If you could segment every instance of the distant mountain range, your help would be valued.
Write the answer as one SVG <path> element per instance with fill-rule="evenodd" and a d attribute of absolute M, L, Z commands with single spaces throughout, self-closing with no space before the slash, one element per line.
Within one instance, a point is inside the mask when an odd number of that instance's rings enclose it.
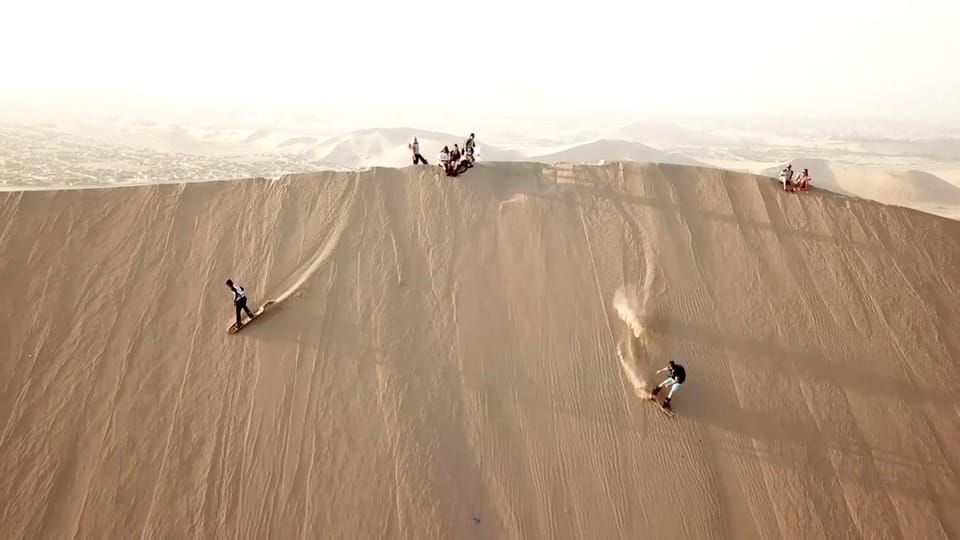
<path fill-rule="evenodd" d="M 408 145 L 416 137 L 420 144 L 421 152 L 430 163 L 435 162 L 440 151 L 445 146 L 452 148 L 456 144 L 462 148 L 468 134 L 460 136 L 440 132 L 407 128 L 383 128 L 362 130 L 345 133 L 319 142 L 301 137 L 281 143 L 282 152 L 296 154 L 324 166 L 342 168 L 374 166 L 388 166 L 397 167 L 412 164 L 411 155 Z M 667 163 L 700 166 L 704 164 L 686 156 L 670 153 L 636 142 L 603 139 L 571 146 L 551 153 L 531 155 L 519 151 L 486 144 L 481 136 L 477 137 L 477 156 L 480 161 L 528 161 L 548 163 L 567 162 L 631 161 Z"/>
<path fill-rule="evenodd" d="M 564 162 L 587 163 L 595 163 L 601 161 L 631 161 L 664 163 L 699 166 L 707 165 L 686 156 L 665 152 L 643 144 L 620 140 L 601 140 L 573 146 L 564 150 L 549 154 L 530 157 L 531 161 L 550 163 Z"/>

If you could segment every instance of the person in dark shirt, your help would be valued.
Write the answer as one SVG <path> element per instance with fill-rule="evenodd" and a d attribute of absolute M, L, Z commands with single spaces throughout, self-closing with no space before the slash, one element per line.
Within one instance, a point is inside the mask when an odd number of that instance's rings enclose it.
<path fill-rule="evenodd" d="M 476 148 L 475 135 L 474 133 L 471 133 L 465 143 L 464 148 L 464 153 L 472 158 L 475 153 Z"/>
<path fill-rule="evenodd" d="M 226 284 L 232 293 L 236 312 L 236 325 L 237 329 L 241 328 L 245 324 L 241 322 L 241 312 L 245 311 L 251 321 L 256 316 L 247 306 L 247 299 L 244 288 L 238 284 L 235 284 L 231 279 L 227 279 Z"/>
<path fill-rule="evenodd" d="M 663 403 L 663 408 L 670 409 L 670 404 L 673 393 L 678 390 L 685 381 L 685 371 L 683 366 L 671 360 L 666 367 L 657 371 L 657 373 L 661 373 L 665 371 L 669 371 L 669 377 L 660 383 L 652 392 L 651 399 L 655 400 L 658 393 L 665 387 L 669 387 L 669 391 Z"/>
<path fill-rule="evenodd" d="M 408 144 L 408 148 L 412 151 L 413 157 L 413 164 L 416 165 L 420 163 L 428 164 L 427 160 L 424 158 L 420 152 L 420 146 L 418 141 L 416 137 L 414 137 L 413 142 Z"/>

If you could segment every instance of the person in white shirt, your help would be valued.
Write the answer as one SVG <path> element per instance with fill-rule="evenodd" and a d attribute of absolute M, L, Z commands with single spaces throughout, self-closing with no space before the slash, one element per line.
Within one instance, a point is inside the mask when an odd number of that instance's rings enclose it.
<path fill-rule="evenodd" d="M 792 165 L 788 164 L 786 168 L 782 169 L 779 176 L 779 180 L 783 185 L 785 191 L 793 191 L 793 186 L 792 182 L 793 174 Z"/>
<path fill-rule="evenodd" d="M 422 162 L 423 164 L 428 165 L 427 160 L 421 155 L 420 150 L 419 143 L 416 137 L 414 137 L 413 142 L 408 146 L 411 150 L 413 154 L 413 164 L 416 165 Z"/>
<path fill-rule="evenodd" d="M 233 298 L 236 314 L 236 325 L 238 329 L 244 325 L 241 321 L 241 312 L 245 311 L 251 321 L 255 316 L 247 306 L 247 300 L 244 288 L 239 285 L 234 283 L 231 279 L 227 279 L 226 284 L 233 294 Z"/>
<path fill-rule="evenodd" d="M 440 153 L 438 159 L 440 167 L 444 169 L 445 172 L 449 172 L 450 168 L 450 152 L 447 146 L 445 146 Z"/>

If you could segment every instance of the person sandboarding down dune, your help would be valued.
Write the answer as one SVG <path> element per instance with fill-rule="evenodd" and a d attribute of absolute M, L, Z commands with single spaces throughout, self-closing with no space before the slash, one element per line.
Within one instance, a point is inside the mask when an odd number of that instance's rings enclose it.
<path fill-rule="evenodd" d="M 650 399 L 656 401 L 657 394 L 665 387 L 669 387 L 669 391 L 663 402 L 662 407 L 670 412 L 671 408 L 671 400 L 672 396 L 681 386 L 685 381 L 685 370 L 683 366 L 671 360 L 666 367 L 657 371 L 656 373 L 661 373 L 665 371 L 669 371 L 669 376 L 656 387 L 652 390 Z"/>
<path fill-rule="evenodd" d="M 231 279 L 227 279 L 226 284 L 233 294 L 233 299 L 235 307 L 236 317 L 236 323 L 235 325 L 238 330 L 244 326 L 241 316 L 245 311 L 251 321 L 255 318 L 254 313 L 247 307 L 247 299 L 245 294 L 245 290 L 242 286 L 235 284 Z"/>

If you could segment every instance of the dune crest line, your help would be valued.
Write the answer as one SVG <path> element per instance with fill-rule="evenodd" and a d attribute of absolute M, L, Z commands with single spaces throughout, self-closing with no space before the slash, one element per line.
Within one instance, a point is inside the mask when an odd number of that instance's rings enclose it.
<path fill-rule="evenodd" d="M 768 177 L 675 165 L 616 163 L 597 166 L 483 162 L 458 179 L 434 177 L 435 166 L 292 174 L 276 181 L 258 179 L 165 186 L 0 193 L 0 281 L 6 285 L 0 343 L 0 538 L 396 538 L 672 538 L 681 533 L 690 538 L 960 538 L 960 474 L 958 399 L 960 384 L 960 272 L 960 223 L 912 210 L 820 191 L 792 194 Z M 250 295 L 285 303 L 282 309 L 242 335 L 224 334 L 233 305 L 222 280 L 229 275 L 249 284 Z M 672 399 L 673 419 L 647 400 L 669 359 L 683 362 L 688 378 Z"/>

